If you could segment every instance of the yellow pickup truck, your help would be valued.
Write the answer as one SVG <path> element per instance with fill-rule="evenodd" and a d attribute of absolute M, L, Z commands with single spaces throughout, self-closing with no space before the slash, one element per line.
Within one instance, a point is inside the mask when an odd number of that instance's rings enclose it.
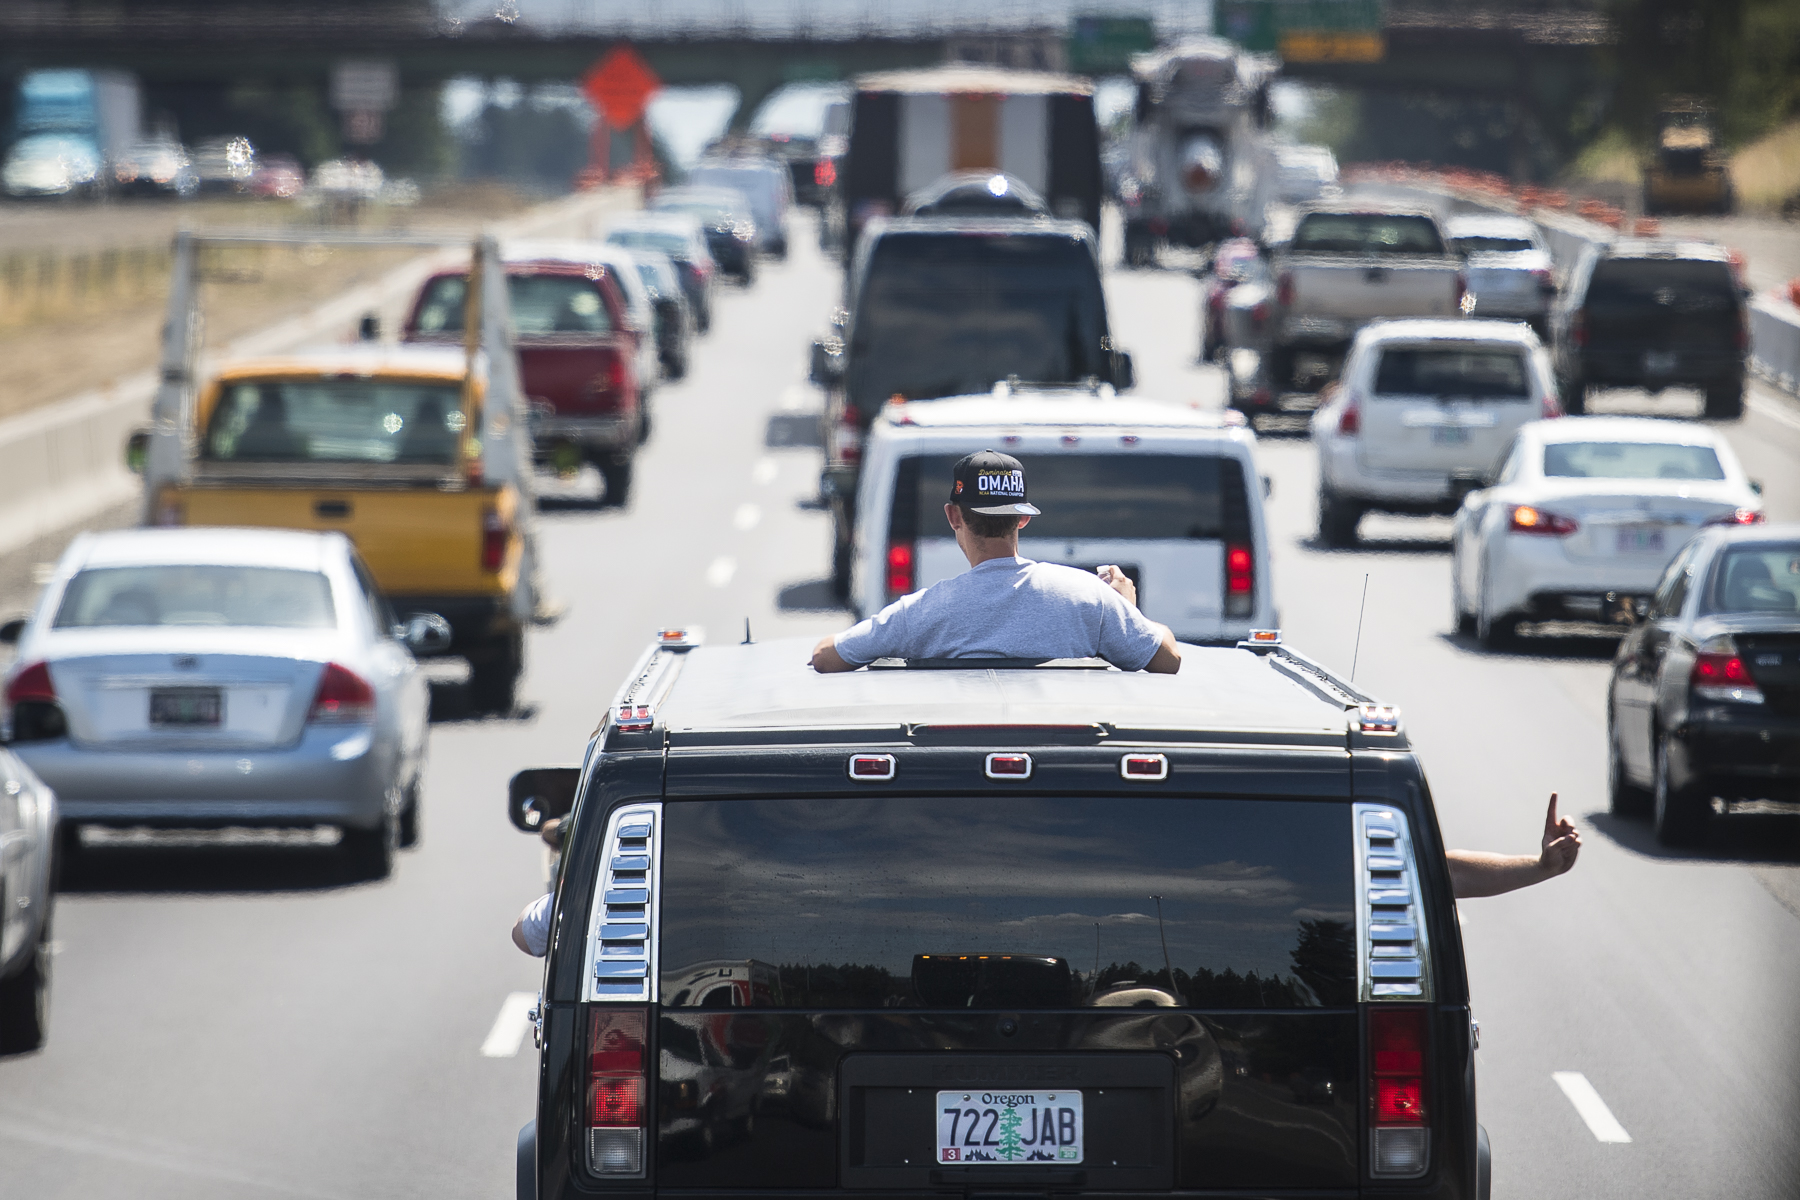
<path fill-rule="evenodd" d="M 138 440 L 133 457 L 146 476 L 144 519 L 147 524 L 252 526 L 342 531 L 352 540 L 397 614 L 436 613 L 449 623 L 452 638 L 442 652 L 468 659 L 471 700 L 484 711 L 511 711 L 524 661 L 524 630 L 536 611 L 529 465 L 517 451 L 516 376 L 503 321 L 498 356 L 463 348 L 348 344 L 284 356 L 229 360 L 182 379 L 194 355 L 173 346 L 180 361 L 165 373 L 156 426 Z"/>

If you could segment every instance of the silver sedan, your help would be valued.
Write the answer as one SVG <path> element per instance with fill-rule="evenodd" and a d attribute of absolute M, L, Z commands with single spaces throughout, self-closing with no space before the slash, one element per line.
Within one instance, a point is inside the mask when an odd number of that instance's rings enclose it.
<path fill-rule="evenodd" d="M 391 869 L 394 848 L 417 840 L 429 703 L 428 685 L 411 654 L 449 638 L 443 619 L 421 614 L 401 629 L 348 540 L 341 534 L 256 529 L 192 528 L 125 530 L 82 535 L 66 550 L 30 619 L 0 626 L 0 642 L 16 642 L 19 655 L 5 674 L 0 729 L 14 750 L 57 794 L 69 834 L 64 851 L 76 850 L 73 823 L 183 827 L 336 825 L 342 830 L 342 848 L 359 877 L 381 878 Z"/>

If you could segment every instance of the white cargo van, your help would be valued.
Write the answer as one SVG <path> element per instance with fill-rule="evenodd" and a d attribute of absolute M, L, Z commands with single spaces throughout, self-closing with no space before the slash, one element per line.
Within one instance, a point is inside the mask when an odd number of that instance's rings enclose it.
<path fill-rule="evenodd" d="M 1236 642 L 1254 628 L 1276 628 L 1262 485 L 1253 458 L 1254 435 L 1239 419 L 1149 400 L 1115 398 L 1108 387 L 1014 390 L 1002 383 L 991 394 L 886 406 L 873 425 L 859 483 L 850 597 L 856 614 L 867 617 L 898 597 L 968 569 L 943 514 L 954 462 L 967 453 L 990 448 L 1018 457 L 1026 468 L 1032 503 L 1043 511 L 1023 531 L 1019 551 L 1024 557 L 1085 568 L 1117 563 L 1135 580 L 1142 612 L 1168 625 L 1182 642 Z"/>

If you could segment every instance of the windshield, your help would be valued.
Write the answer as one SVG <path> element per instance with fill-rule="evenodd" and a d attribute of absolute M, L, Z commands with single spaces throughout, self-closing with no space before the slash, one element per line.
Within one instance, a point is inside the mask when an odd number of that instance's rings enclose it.
<path fill-rule="evenodd" d="M 1416 215 L 1367 213 L 1311 213 L 1301 219 L 1292 240 L 1291 249 L 1295 253 L 1322 252 L 1440 255 L 1446 252 L 1435 224 L 1428 216 Z"/>
<path fill-rule="evenodd" d="M 1424 349 L 1395 348 L 1383 350 L 1373 389 L 1377 395 L 1518 399 L 1528 398 L 1527 369 L 1524 353 L 1516 350 Z"/>
<path fill-rule="evenodd" d="M 1553 443 L 1545 446 L 1544 475 L 1550 477 L 1634 479 L 1723 480 L 1726 476 L 1716 452 L 1705 446 L 1654 443 Z"/>
<path fill-rule="evenodd" d="M 1025 455 L 1021 459 L 1028 476 L 1032 503 L 1042 510 L 1022 533 L 1023 538 L 1082 539 L 1225 539 L 1229 531 L 1248 539 L 1248 514 L 1242 468 L 1237 459 L 1208 455 L 1113 453 Z M 949 495 L 956 455 L 927 455 L 901 459 L 889 540 L 906 542 L 921 537 L 952 537 L 942 508 Z"/>
<path fill-rule="evenodd" d="M 607 242 L 633 249 L 646 249 L 660 252 L 677 261 L 693 257 L 693 249 L 688 239 L 679 233 L 644 230 L 614 230 L 607 235 Z"/>
<path fill-rule="evenodd" d="M 456 383 L 396 381 L 350 377 L 242 381 L 227 384 L 212 417 L 205 441 L 204 456 L 215 461 L 274 462 L 284 461 L 454 464 L 464 421 L 460 386 Z"/>
<path fill-rule="evenodd" d="M 508 274 L 508 290 L 515 331 L 521 335 L 576 334 L 603 334 L 613 332 L 613 325 L 596 282 L 583 276 L 557 275 Z M 422 334 L 462 333 L 467 287 L 465 277 L 445 276 L 432 281 L 420 306 L 415 330 Z"/>
<path fill-rule="evenodd" d="M 1608 259 L 1596 264 L 1583 301 L 1589 306 L 1660 307 L 1679 312 L 1725 311 L 1735 307 L 1739 299 L 1738 289 L 1726 262 L 1672 259 Z"/>
<path fill-rule="evenodd" d="M 797 1008 L 1056 1008 L 1143 1000 L 1126 989 L 1159 989 L 1183 1005 L 1258 1009 L 1350 1005 L 1356 973 L 1351 815 L 1344 803 L 1147 797 L 1107 798 L 984 794 L 958 797 L 678 801 L 666 804 L 661 949 L 664 1006 L 701 1006 L 706 997 L 686 983 L 728 962 L 766 986 L 743 988 L 739 1004 Z"/>
<path fill-rule="evenodd" d="M 1105 307 L 1097 266 L 1085 241 L 1065 235 L 949 234 L 883 236 L 868 261 L 853 327 L 847 387 L 850 400 L 869 412 L 896 394 L 912 400 L 984 392 L 1008 376 L 1039 383 L 1075 382 L 1087 377 L 1106 378 L 1109 373 L 1101 344 L 1107 333 Z"/>
<path fill-rule="evenodd" d="M 54 629 L 132 626 L 237 626 L 287 628 L 331 628 L 336 624 L 329 581 L 322 573 L 304 570 L 223 565 L 158 565 L 85 569 L 76 574 L 67 586 L 53 621 Z"/>
<path fill-rule="evenodd" d="M 1800 612 L 1800 543 L 1763 543 L 1728 549 L 1714 573 L 1706 611 L 1725 613 L 1769 613 L 1792 616 Z"/>
<path fill-rule="evenodd" d="M 1534 250 L 1535 246 L 1529 239 L 1521 238 L 1483 235 L 1461 237 L 1453 239 L 1453 247 L 1464 254 L 1471 254 L 1485 252 L 1517 252 Z"/>

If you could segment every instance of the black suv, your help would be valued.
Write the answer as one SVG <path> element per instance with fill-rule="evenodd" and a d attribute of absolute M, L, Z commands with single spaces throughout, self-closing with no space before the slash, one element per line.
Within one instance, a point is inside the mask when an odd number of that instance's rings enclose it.
<path fill-rule="evenodd" d="M 1705 416 L 1710 419 L 1738 419 L 1742 414 L 1749 336 L 1746 290 L 1723 247 L 1708 243 L 1664 240 L 1625 239 L 1590 247 L 1574 266 L 1562 299 L 1552 315 L 1553 352 L 1565 410 L 1571 414 L 1584 413 L 1588 390 L 1604 387 L 1641 387 L 1656 393 L 1669 386 L 1690 386 L 1703 390 Z"/>
<path fill-rule="evenodd" d="M 508 804 L 521 829 L 574 807 L 558 879 L 538 1031 L 542 1054 L 536 1121 L 520 1131 L 517 1187 L 520 1198 L 696 1196 L 1046 1198 L 1131 1194 L 1485 1197 L 1487 1153 L 1475 1117 L 1472 1028 L 1460 940 L 1434 808 L 1396 714 L 1261 634 L 1235 648 L 1187 648 L 1179 676 L 1123 673 L 1095 661 L 877 664 L 849 675 L 814 675 L 801 640 L 699 649 L 673 629 L 640 660 L 587 749 L 583 767 L 521 771 Z"/>

